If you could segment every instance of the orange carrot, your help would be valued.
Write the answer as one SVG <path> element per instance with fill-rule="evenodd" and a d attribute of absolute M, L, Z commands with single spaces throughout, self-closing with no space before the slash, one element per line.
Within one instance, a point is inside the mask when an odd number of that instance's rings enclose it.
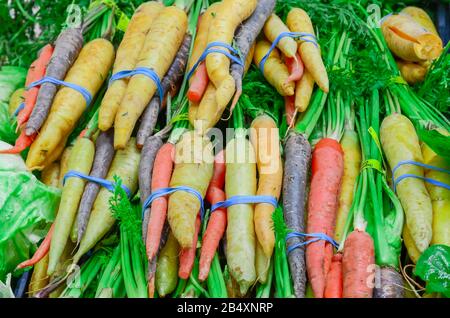
<path fill-rule="evenodd" d="M 226 228 L 227 220 L 226 209 L 221 208 L 214 211 L 211 215 L 203 238 L 200 256 L 199 267 L 199 280 L 204 281 L 208 276 L 210 270 L 210 266 L 213 259 L 221 238 L 222 238 Z M 212 205 L 213 205 L 220 201 L 224 201 L 226 198 L 224 190 L 223 191 L 225 180 L 225 171 L 226 167 L 224 157 L 224 151 L 222 150 L 216 155 L 214 165 L 214 173 L 209 185 L 206 195 L 207 201 Z"/>
<path fill-rule="evenodd" d="M 150 261 L 157 255 L 160 243 L 161 235 L 166 218 L 168 201 L 166 197 L 161 197 L 156 199 L 152 202 L 149 221 L 148 223 L 146 244 L 147 256 Z M 152 192 L 160 188 L 165 188 L 169 186 L 170 180 L 172 175 L 175 150 L 175 146 L 171 143 L 165 143 L 159 150 L 156 156 L 154 163 L 152 177 L 152 184 L 151 186 Z"/>
<path fill-rule="evenodd" d="M 342 257 L 343 257 L 341 253 L 338 253 L 333 256 L 330 270 L 327 276 L 326 285 L 324 293 L 324 298 L 342 298 L 343 286 L 342 262 Z"/>
<path fill-rule="evenodd" d="M 189 89 L 187 93 L 187 96 L 190 101 L 196 103 L 200 102 L 204 93 L 209 82 L 209 79 L 207 71 L 205 62 L 203 60 L 199 65 L 191 79 Z"/>
<path fill-rule="evenodd" d="M 11 148 L 3 150 L 0 150 L 0 154 L 17 154 L 24 150 L 31 145 L 34 139 L 36 138 L 37 134 L 33 134 L 32 136 L 28 136 L 26 135 L 24 129 L 16 140 L 15 145 Z"/>
<path fill-rule="evenodd" d="M 285 57 L 285 62 L 288 68 L 289 74 L 290 74 L 287 80 L 287 82 L 291 82 L 291 81 L 295 82 L 299 80 L 300 80 L 303 75 L 304 69 L 304 65 L 299 54 L 300 53 L 296 53 L 295 57 L 289 58 L 291 57 Z"/>
<path fill-rule="evenodd" d="M 49 43 L 43 47 L 40 53 L 38 58 L 32 63 L 27 74 L 26 82 L 26 86 L 30 85 L 33 82 L 40 80 L 45 74 L 47 65 L 49 62 L 53 52 L 53 48 Z M 27 90 L 24 94 L 24 107 L 19 113 L 17 118 L 18 128 L 28 121 L 29 116 L 30 116 L 36 102 L 37 96 L 39 91 L 39 87 L 34 87 Z"/>
<path fill-rule="evenodd" d="M 329 138 L 320 139 L 313 152 L 312 159 L 312 176 L 308 204 L 308 216 L 307 233 L 323 233 L 333 238 L 336 215 L 338 204 L 338 198 L 343 171 L 343 152 L 341 146 L 336 140 Z M 311 283 L 315 298 L 322 298 L 324 295 L 326 276 L 329 271 L 333 254 L 333 247 L 331 243 L 322 240 L 308 244 L 306 248 L 306 260 L 308 276 Z"/>
<path fill-rule="evenodd" d="M 52 224 L 46 236 L 39 247 L 34 254 L 32 258 L 21 263 L 17 266 L 17 269 L 21 269 L 27 267 L 35 265 L 37 263 L 47 255 L 50 248 L 50 245 L 52 237 L 54 225 Z"/>
<path fill-rule="evenodd" d="M 370 235 L 363 231 L 356 229 L 346 237 L 343 259 L 342 261 L 343 279 L 343 298 L 372 298 L 373 290 L 373 285 L 369 280 L 373 273 L 369 268 L 375 264 L 374 247 L 374 243 L 372 238 Z"/>
<path fill-rule="evenodd" d="M 286 118 L 288 126 L 292 126 L 293 122 L 295 119 L 295 110 L 296 112 L 295 105 L 295 96 L 285 96 L 285 110 Z"/>
<path fill-rule="evenodd" d="M 196 253 L 198 237 L 201 225 L 200 214 L 197 217 L 195 227 L 195 233 L 193 241 L 192 247 L 188 248 L 182 248 L 179 259 L 179 267 L 178 276 L 182 279 L 188 279 L 191 273 L 194 263 Z"/>

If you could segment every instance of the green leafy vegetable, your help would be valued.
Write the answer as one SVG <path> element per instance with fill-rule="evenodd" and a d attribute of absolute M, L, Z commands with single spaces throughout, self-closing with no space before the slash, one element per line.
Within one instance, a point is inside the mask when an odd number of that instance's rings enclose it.
<path fill-rule="evenodd" d="M 427 294 L 435 292 L 442 293 L 448 298 L 450 297 L 450 246 L 442 245 L 434 245 L 425 250 L 418 261 L 414 273 L 422 279 L 427 282 L 426 287 Z"/>
<path fill-rule="evenodd" d="M 30 173 L 26 171 L 18 171 L 0 170 L 0 281 L 3 281 L 7 273 L 13 271 L 16 266 L 21 262 L 31 257 L 36 248 L 36 244 L 45 236 L 48 231 L 50 223 L 54 220 L 55 214 L 58 207 L 61 193 L 59 189 L 47 186 L 40 182 Z"/>
<path fill-rule="evenodd" d="M 145 248 L 142 239 L 142 223 L 140 214 L 141 210 L 140 205 L 132 205 L 125 191 L 122 187 L 122 180 L 118 177 L 114 175 L 115 186 L 114 193 L 109 202 L 113 216 L 119 220 L 120 228 L 121 263 L 125 286 L 128 297 L 135 298 L 147 298 L 147 283 L 145 274 L 146 266 Z"/>

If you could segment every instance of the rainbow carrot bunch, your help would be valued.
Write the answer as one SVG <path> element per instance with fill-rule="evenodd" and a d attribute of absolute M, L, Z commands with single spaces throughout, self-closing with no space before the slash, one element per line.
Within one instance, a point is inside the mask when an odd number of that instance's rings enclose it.
<path fill-rule="evenodd" d="M 9 87 L 0 85 L 0 123 L 1 148 L 0 171 L 5 176 L 21 174 L 19 179 L 0 178 L 0 220 L 0 274 L 15 268 L 15 296 L 27 297 L 116 298 L 387 298 L 448 296 L 448 265 L 450 258 L 450 147 L 450 122 L 448 118 L 448 52 L 427 13 L 415 7 L 399 8 L 399 15 L 380 2 L 381 12 L 392 13 L 382 19 L 356 1 L 248 0 L 194 1 L 145 1 L 135 8 L 125 1 L 93 1 L 77 27 L 77 19 L 68 19 L 57 40 L 44 47 L 29 68 L 25 86 L 12 94 L 17 85 L 24 86 L 25 74 L 14 66 L 1 72 L 0 78 L 17 71 Z M 31 202 L 23 207 L 23 197 L 29 188 L 21 178 L 31 178 L 42 188 L 56 193 L 52 210 Z M 7 5 L 18 19 L 31 8 L 13 2 Z M 30 213 L 25 222 L 17 219 L 19 208 Z M 14 126 L 17 119 L 19 135 L 13 147 Z M 407 85 L 406 81 L 413 82 L 425 75 L 423 84 Z M 34 215 L 52 216 L 36 223 Z M 9 282 L 0 286 L 9 295 Z M 23 98 L 24 106 L 14 115 Z M 118 29 L 124 36 L 113 37 Z"/>
<path fill-rule="evenodd" d="M 285 99 L 286 105 L 286 113 L 288 117 L 288 124 L 290 127 L 294 125 L 297 113 L 304 113 L 310 102 L 315 82 L 327 94 L 329 90 L 329 81 L 311 20 L 307 13 L 303 10 L 299 8 L 291 8 L 288 13 L 286 19 L 286 25 L 276 14 L 272 14 L 267 20 L 264 26 L 263 33 L 268 41 L 263 40 L 258 43 L 255 55 L 255 63 L 260 69 L 263 62 L 264 64 L 264 75 L 267 79 Z M 291 37 L 287 36 L 279 38 L 284 33 L 302 34 L 303 37 Z M 270 52 L 271 45 L 276 47 Z M 273 43 L 278 39 L 278 43 Z M 265 60 L 262 59 L 267 56 Z"/>
<path fill-rule="evenodd" d="M 201 133 L 205 133 L 219 121 L 226 107 L 233 97 L 237 89 L 237 96 L 233 104 L 233 108 L 242 90 L 241 85 L 243 75 L 250 65 L 253 54 L 253 44 L 262 27 L 266 16 L 274 9 L 274 1 L 258 1 L 224 0 L 210 6 L 203 14 L 198 25 L 197 34 L 188 67 L 193 73 L 187 95 L 190 101 L 190 120 L 195 129 Z M 237 55 L 229 49 L 234 39 L 238 42 Z M 235 67 L 234 76 L 230 73 L 231 62 L 239 64 L 239 67 Z M 200 57 L 206 53 L 206 57 L 202 63 Z M 246 20 L 245 27 L 237 28 Z M 235 38 L 236 29 L 243 31 L 237 33 Z M 217 50 L 225 52 L 226 54 L 216 52 Z M 198 64 L 197 70 L 192 69 Z M 226 55 L 233 54 L 234 58 Z"/>

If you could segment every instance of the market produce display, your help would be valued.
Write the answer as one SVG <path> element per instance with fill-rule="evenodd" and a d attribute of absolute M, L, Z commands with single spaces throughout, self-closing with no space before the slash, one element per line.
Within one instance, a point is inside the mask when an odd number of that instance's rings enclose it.
<path fill-rule="evenodd" d="M 450 297 L 450 47 L 431 5 L 416 0 L 406 6 L 395 1 L 283 0 L 200 0 L 128 1 L 94 0 L 67 3 L 74 12 L 61 5 L 39 7 L 43 1 L 6 2 L 0 16 L 24 24 L 10 39 L 17 42 L 6 51 L 0 45 L 0 298 L 445 298 Z M 42 22 L 49 12 L 57 16 L 52 27 Z"/>

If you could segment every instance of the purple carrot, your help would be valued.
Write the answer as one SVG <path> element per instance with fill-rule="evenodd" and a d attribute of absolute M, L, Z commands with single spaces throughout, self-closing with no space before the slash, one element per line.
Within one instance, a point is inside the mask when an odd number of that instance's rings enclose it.
<path fill-rule="evenodd" d="M 67 28 L 59 34 L 54 46 L 54 51 L 47 67 L 45 75 L 60 80 L 64 80 L 65 75 L 76 59 L 83 45 L 83 38 L 81 28 Z M 47 118 L 55 95 L 58 87 L 52 83 L 43 83 L 40 88 L 35 105 L 26 126 L 25 132 L 27 136 L 31 136 L 38 132 Z"/>
<path fill-rule="evenodd" d="M 249 52 L 257 37 L 260 33 L 266 21 L 273 11 L 274 11 L 276 0 L 260 0 L 257 5 L 253 13 L 239 28 L 235 34 L 235 44 L 237 49 L 240 53 L 241 59 L 245 61 Z M 231 65 L 231 74 L 235 81 L 236 85 L 236 93 L 232 104 L 231 109 L 235 106 L 242 92 L 242 82 L 244 71 L 244 67 L 234 62 Z"/>
<path fill-rule="evenodd" d="M 287 227 L 293 231 L 305 233 L 305 213 L 306 187 L 308 180 L 308 173 L 311 157 L 311 147 L 306 137 L 302 134 L 291 132 L 289 135 L 285 144 L 285 167 L 283 183 L 283 197 L 284 217 Z M 298 298 L 305 298 L 305 293 L 306 277 L 305 252 L 304 245 L 291 251 L 288 256 L 288 259 L 293 282 L 295 296 Z M 294 237 L 287 240 L 287 248 L 303 242 L 304 238 Z"/>
<path fill-rule="evenodd" d="M 114 144 L 113 139 L 114 134 L 112 129 L 105 132 L 101 132 L 97 138 L 96 143 L 95 155 L 93 165 L 90 174 L 91 177 L 101 178 L 104 179 L 108 173 L 114 154 Z M 93 182 L 88 182 L 85 187 L 79 206 L 77 218 L 78 235 L 77 242 L 79 244 L 86 229 L 90 214 L 94 203 L 101 186 Z"/>

